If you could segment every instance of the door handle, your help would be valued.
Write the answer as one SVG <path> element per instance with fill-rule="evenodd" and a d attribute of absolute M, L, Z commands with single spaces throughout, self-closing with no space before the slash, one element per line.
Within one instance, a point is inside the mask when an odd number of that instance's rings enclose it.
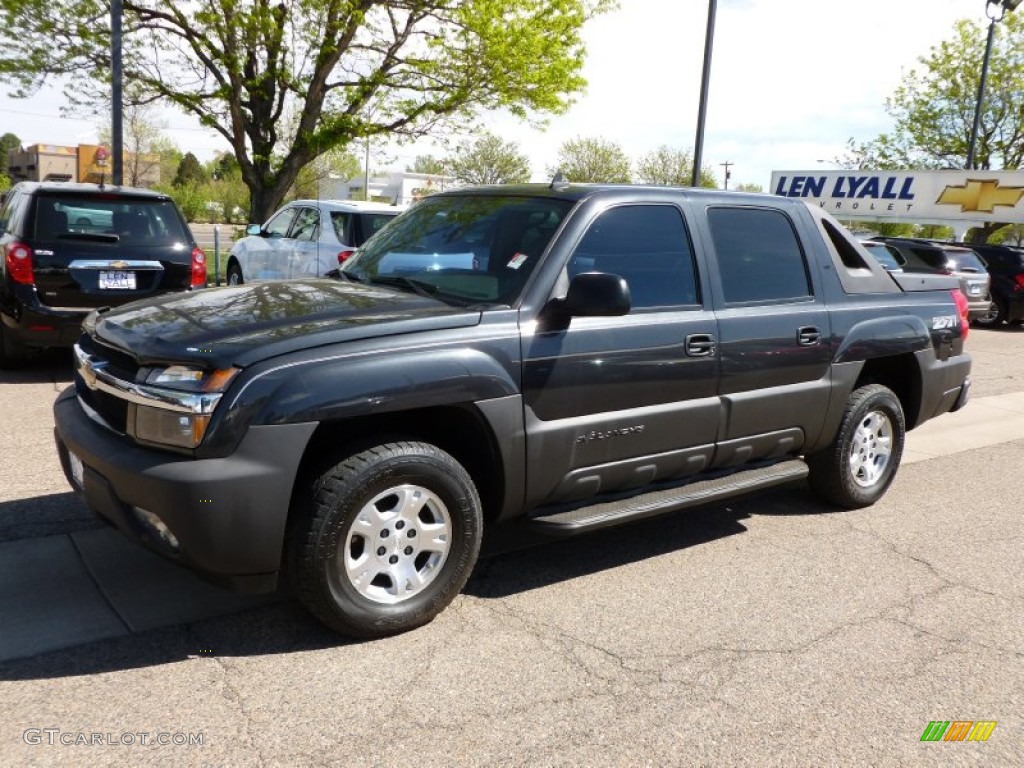
<path fill-rule="evenodd" d="M 797 335 L 799 344 L 803 346 L 812 346 L 817 344 L 821 338 L 821 333 L 815 326 L 806 326 L 798 329 Z"/>
<path fill-rule="evenodd" d="M 712 334 L 691 334 L 686 336 L 685 341 L 685 349 L 687 355 L 692 357 L 711 356 L 715 351 L 715 340 Z"/>

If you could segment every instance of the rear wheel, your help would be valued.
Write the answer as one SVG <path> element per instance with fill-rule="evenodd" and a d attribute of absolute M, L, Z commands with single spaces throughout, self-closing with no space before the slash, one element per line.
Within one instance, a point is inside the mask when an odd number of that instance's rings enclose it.
<path fill-rule="evenodd" d="M 453 600 L 465 584 L 478 556 L 482 533 L 482 513 L 478 494 L 468 473 L 454 458 L 430 443 L 397 442 L 378 446 L 350 456 L 322 473 L 313 482 L 289 533 L 289 576 L 294 592 L 305 607 L 328 627 L 349 636 L 369 638 L 399 633 L 428 623 Z"/>
<path fill-rule="evenodd" d="M 229 265 L 227 272 L 227 285 L 240 285 L 244 283 L 241 268 L 236 262 Z"/>
<path fill-rule="evenodd" d="M 882 385 L 873 384 L 859 388 L 852 393 L 847 403 L 839 430 L 832 444 L 824 451 L 807 457 L 810 473 L 809 479 L 812 490 L 826 500 L 840 506 L 853 509 L 871 505 L 883 495 L 895 477 L 901 459 L 905 438 L 905 420 L 900 402 L 893 392 Z"/>

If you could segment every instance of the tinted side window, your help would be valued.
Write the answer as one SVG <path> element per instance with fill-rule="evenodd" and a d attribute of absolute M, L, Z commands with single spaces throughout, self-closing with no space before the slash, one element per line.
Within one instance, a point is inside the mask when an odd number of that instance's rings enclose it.
<path fill-rule="evenodd" d="M 767 209 L 714 207 L 708 210 L 708 219 L 718 261 L 725 301 L 729 303 L 739 303 L 772 300 L 791 300 L 810 297 L 811 289 L 806 263 L 791 221 L 780 211 Z"/>
<path fill-rule="evenodd" d="M 348 244 L 346 237 L 346 227 L 350 217 L 348 213 L 340 211 L 330 211 L 331 222 L 335 233 L 339 241 L 343 244 Z"/>
<path fill-rule="evenodd" d="M 698 285 L 690 242 L 681 214 L 677 208 L 667 205 L 629 205 L 612 208 L 604 212 L 592 223 L 577 247 L 569 265 L 570 277 L 582 272 L 595 271 L 616 274 L 624 278 L 629 286 L 633 308 L 691 305 L 699 303 Z"/>

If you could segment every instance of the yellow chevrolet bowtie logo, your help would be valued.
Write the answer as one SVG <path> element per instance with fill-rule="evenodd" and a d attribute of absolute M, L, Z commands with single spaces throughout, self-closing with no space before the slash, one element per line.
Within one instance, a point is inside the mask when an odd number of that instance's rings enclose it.
<path fill-rule="evenodd" d="M 964 186 L 946 186 L 936 203 L 945 204 L 960 205 L 962 212 L 979 212 L 992 213 L 995 206 L 1003 206 L 1014 207 L 1024 195 L 1024 187 L 1004 187 L 1000 188 L 998 180 L 968 180 Z"/>

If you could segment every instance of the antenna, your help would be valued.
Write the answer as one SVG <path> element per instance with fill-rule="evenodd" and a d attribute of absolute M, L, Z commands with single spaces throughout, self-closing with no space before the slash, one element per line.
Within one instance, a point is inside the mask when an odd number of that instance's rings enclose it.
<path fill-rule="evenodd" d="M 560 190 L 566 188 L 569 183 L 560 169 L 556 171 L 556 172 L 550 183 L 549 188 L 553 190 Z"/>

